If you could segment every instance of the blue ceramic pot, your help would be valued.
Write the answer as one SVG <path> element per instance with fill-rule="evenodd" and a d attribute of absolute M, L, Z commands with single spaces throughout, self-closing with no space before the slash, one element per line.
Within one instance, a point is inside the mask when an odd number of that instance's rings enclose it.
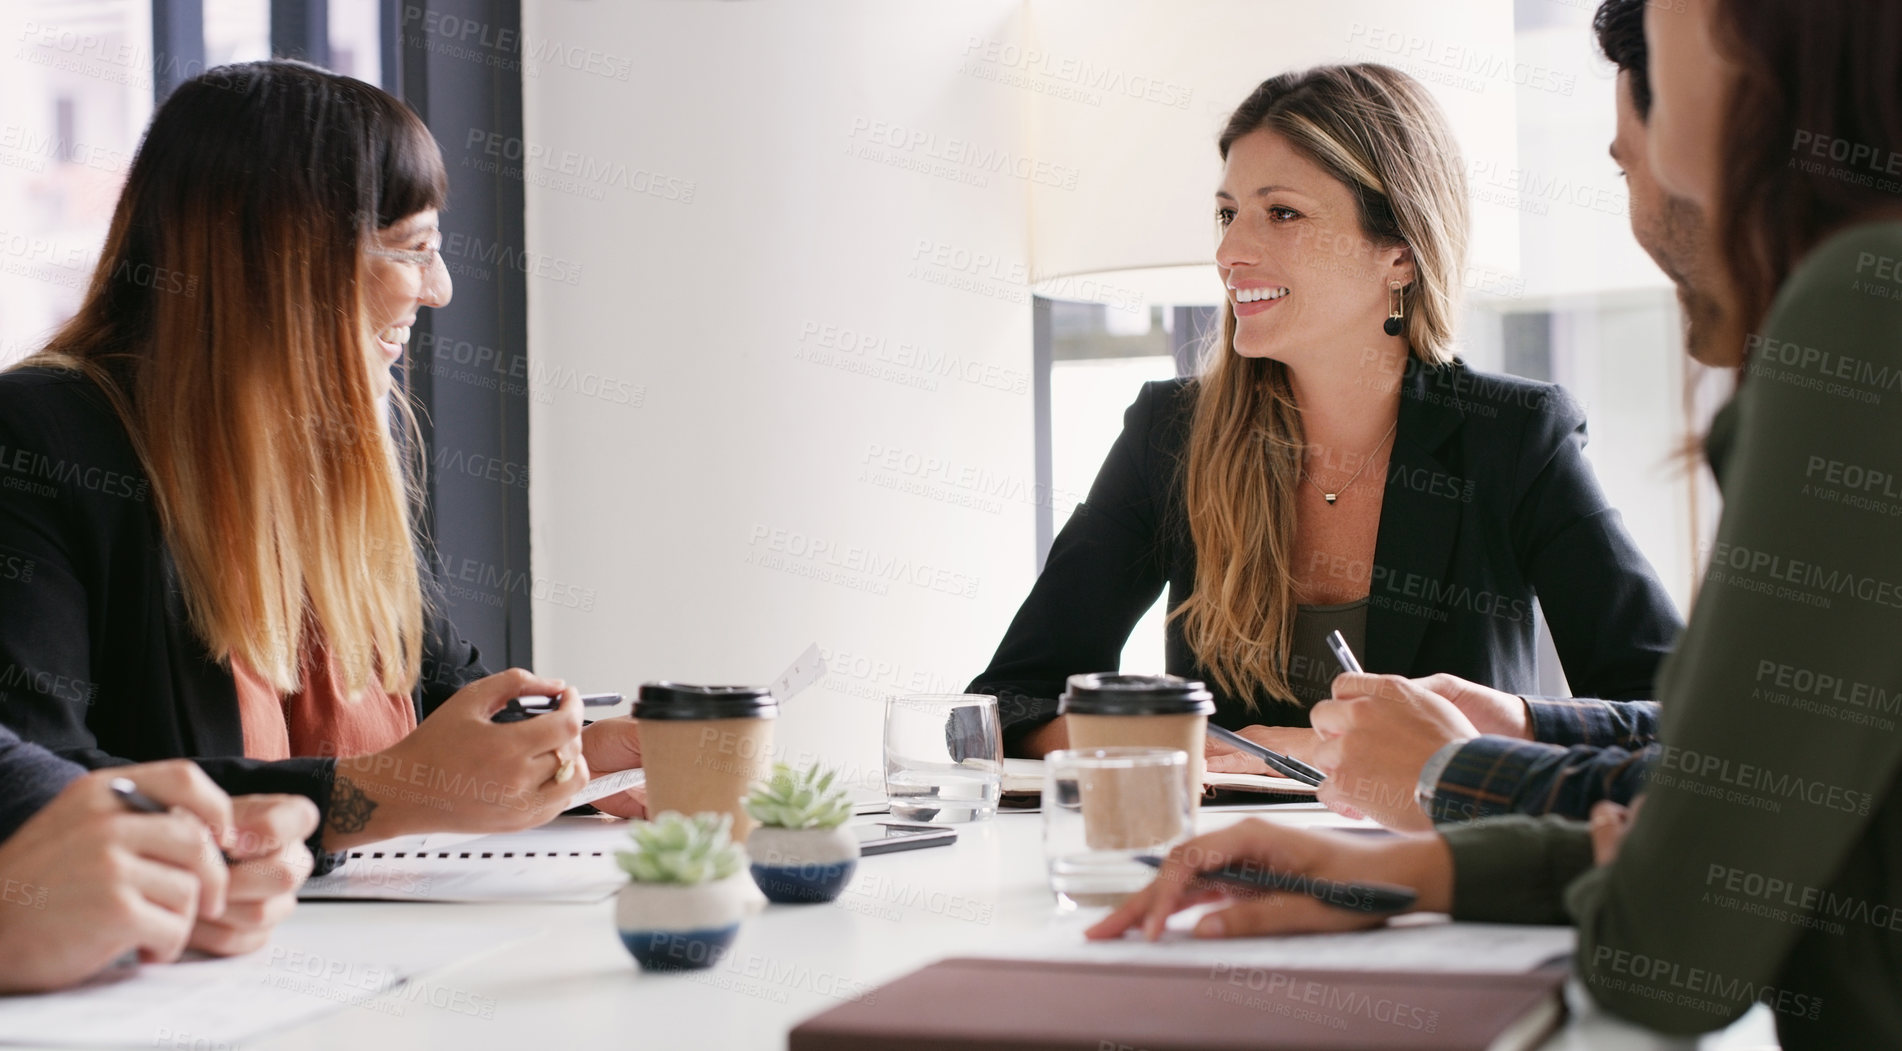
<path fill-rule="evenodd" d="M 744 917 L 764 907 L 761 897 L 748 874 L 737 872 L 723 879 L 695 885 L 629 883 L 619 891 L 616 901 L 616 928 L 624 946 L 645 971 L 678 971 L 702 969 L 716 965 L 733 945 Z"/>
<path fill-rule="evenodd" d="M 750 872 L 756 884 L 769 901 L 777 903 L 821 903 L 835 900 L 850 882 L 856 870 L 857 860 L 829 864 L 812 863 L 792 866 L 750 865 Z"/>
<path fill-rule="evenodd" d="M 629 952 L 645 971 L 679 971 L 703 969 L 717 964 L 731 947 L 739 931 L 739 922 L 724 927 L 685 931 L 619 931 L 621 940 Z"/>
<path fill-rule="evenodd" d="M 778 903 L 822 903 L 837 899 L 854 876 L 860 851 L 856 837 L 847 827 L 799 829 L 760 827 L 753 830 L 747 841 L 751 877 L 768 900 Z"/>

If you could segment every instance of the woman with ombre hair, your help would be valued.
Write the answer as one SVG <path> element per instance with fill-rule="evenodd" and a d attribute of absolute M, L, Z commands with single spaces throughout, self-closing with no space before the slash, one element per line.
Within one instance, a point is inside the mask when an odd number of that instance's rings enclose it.
<path fill-rule="evenodd" d="M 1535 690 L 1535 607 L 1543 611 L 1573 690 L 1610 698 L 1650 698 L 1654 671 L 1680 626 L 1671 603 L 1584 461 L 1584 412 L 1559 386 L 1473 372 L 1457 360 L 1453 338 L 1466 266 L 1468 208 L 1463 159 L 1438 107 L 1421 84 L 1391 67 L 1367 63 L 1284 74 L 1262 83 L 1234 112 L 1218 141 L 1225 172 L 1215 195 L 1218 268 L 1226 286 L 1220 326 L 1197 378 L 1145 385 L 1086 500 L 1055 541 L 1041 576 L 973 690 L 999 695 L 1010 748 L 1038 756 L 1066 740 L 1054 702 L 1069 674 L 1114 669 L 1130 630 L 1167 585 L 1167 672 L 1207 681 L 1217 697 L 1216 721 L 1281 752 L 1305 758 L 1315 745 L 1307 706 L 1326 697 L 1337 667 L 1323 640 L 1339 629 L 1370 669 L 1414 675 L 1446 673 L 1517 694 Z M 1210 768 L 1266 772 L 1258 762 L 1212 745 Z"/>
<path fill-rule="evenodd" d="M 448 303 L 452 285 L 437 250 L 447 181 L 438 148 L 415 113 L 376 87 L 296 62 L 261 62 L 215 69 L 178 87 L 159 109 L 132 166 L 83 306 L 39 354 L 0 375 L 0 442 L 9 468 L 32 479 L 0 504 L 0 551 L 32 569 L 0 579 L 0 665 L 14 670 L 0 719 L 24 737 L 85 765 L 192 757 L 227 791 L 303 793 L 324 811 L 314 846 L 329 851 L 406 832 L 502 830 L 530 826 L 558 813 L 587 776 L 590 758 L 611 769 L 639 761 L 629 721 L 600 722 L 583 741 L 580 701 L 564 684 L 517 669 L 491 676 L 444 616 L 413 518 L 420 472 L 391 431 L 392 416 L 415 430 L 406 401 L 391 395 L 391 373 L 419 309 Z M 489 721 L 511 697 L 559 694 L 558 712 L 510 726 Z"/>

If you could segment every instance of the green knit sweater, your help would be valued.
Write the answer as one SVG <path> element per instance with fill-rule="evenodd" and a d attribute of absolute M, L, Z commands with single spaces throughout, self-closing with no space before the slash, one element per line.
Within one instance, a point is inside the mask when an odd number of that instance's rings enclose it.
<path fill-rule="evenodd" d="M 1613 865 L 1593 869 L 1585 825 L 1553 819 L 1505 818 L 1444 831 L 1454 855 L 1456 917 L 1517 922 L 1574 922 L 1580 931 L 1576 970 L 1598 1003 L 1616 1014 L 1665 1032 L 1692 1033 L 1724 1026 L 1758 1001 L 1771 1006 L 1785 1050 L 1902 1045 L 1902 643 L 1902 222 L 1847 229 L 1812 251 L 1780 291 L 1762 335 L 1751 337 L 1740 392 L 1714 423 L 1708 447 L 1726 505 L 1687 630 L 1660 674 L 1661 752 L 1651 770 L 1643 811 Z"/>

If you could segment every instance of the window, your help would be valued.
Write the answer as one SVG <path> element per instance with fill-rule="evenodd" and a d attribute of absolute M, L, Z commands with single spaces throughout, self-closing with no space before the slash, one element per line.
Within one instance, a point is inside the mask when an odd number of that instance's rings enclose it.
<path fill-rule="evenodd" d="M 31 353 L 76 310 L 90 277 L 134 149 L 151 111 L 150 13 L 144 0 L 98 0 L 83 4 L 43 2 L 14 5 L 4 32 L 15 47 L 3 77 L 6 114 L 0 118 L 0 368 Z"/>
<path fill-rule="evenodd" d="M 6 99 L 6 114 L 0 118 L 0 368 L 31 354 L 77 309 L 89 280 L 138 142 L 153 110 L 155 66 L 165 69 L 171 82 L 194 75 L 206 66 L 267 58 L 271 52 L 270 0 L 27 0 L 9 6 L 0 27 L 14 48 L 0 73 L 0 96 Z M 333 70 L 375 83 L 381 76 L 380 0 L 330 0 L 328 14 Z M 183 26 L 203 15 L 203 62 L 183 49 L 154 48 L 154 8 L 160 4 Z"/>
<path fill-rule="evenodd" d="M 1133 401 L 1143 383 L 1192 374 L 1204 333 L 1214 324 L 1214 308 L 1149 306 L 1134 310 L 1116 309 L 1104 304 L 1036 298 L 1036 311 L 1048 320 L 1037 328 L 1044 344 L 1035 349 L 1049 396 L 1048 430 L 1038 435 L 1038 444 L 1048 450 L 1048 476 L 1039 478 L 1039 490 L 1048 494 L 1048 526 L 1040 529 L 1039 568 L 1047 555 L 1049 543 L 1084 498 L 1109 449 L 1122 430 L 1123 410 Z M 1164 667 L 1165 595 L 1142 617 L 1123 650 L 1121 668 L 1138 672 L 1161 672 Z"/>
<path fill-rule="evenodd" d="M 330 58 L 329 67 L 335 72 L 374 84 L 382 84 L 380 0 L 328 0 L 328 25 Z"/>
<path fill-rule="evenodd" d="M 271 58 L 270 11 L 268 0 L 203 0 L 203 18 L 206 67 Z"/>

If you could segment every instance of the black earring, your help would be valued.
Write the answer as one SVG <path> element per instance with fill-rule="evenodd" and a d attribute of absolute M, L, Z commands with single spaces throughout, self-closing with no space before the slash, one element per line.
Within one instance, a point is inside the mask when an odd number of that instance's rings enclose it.
<path fill-rule="evenodd" d="M 1402 285 L 1395 282 L 1390 284 L 1390 313 L 1383 325 L 1383 329 L 1388 336 L 1399 336 L 1403 326 L 1403 308 Z"/>

